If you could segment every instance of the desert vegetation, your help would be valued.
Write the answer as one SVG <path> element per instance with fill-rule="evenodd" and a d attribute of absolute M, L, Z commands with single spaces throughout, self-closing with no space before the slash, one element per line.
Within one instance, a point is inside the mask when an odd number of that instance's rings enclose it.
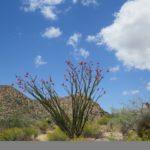
<path fill-rule="evenodd" d="M 149 141 L 150 139 L 150 132 L 149 127 L 150 117 L 149 119 L 150 113 L 149 111 L 146 107 L 142 108 L 144 110 L 138 109 L 136 111 L 134 107 L 130 107 L 130 110 L 126 105 L 126 109 L 125 107 L 119 110 L 113 110 L 108 116 L 98 117 L 91 121 L 91 120 L 87 121 L 82 133 L 79 137 L 70 138 L 67 134 L 63 131 L 53 122 L 49 122 L 49 121 L 45 119 L 35 121 L 31 120 L 25 120 L 29 123 L 28 124 L 24 123 L 24 122 L 21 118 L 21 117 L 16 119 L 16 116 L 12 116 L 11 119 L 9 118 L 4 121 L 3 118 L 0 122 L 0 140 L 3 141 L 31 141 L 29 140 L 36 141 Z"/>
<path fill-rule="evenodd" d="M 85 62 L 81 61 L 76 67 L 71 61 L 66 61 L 67 66 L 66 73 L 64 76 L 65 82 L 61 85 L 66 91 L 70 99 L 70 104 L 66 107 L 62 100 L 60 100 L 58 95 L 55 89 L 55 85 L 51 77 L 47 80 L 38 80 L 37 76 L 33 77 L 27 72 L 24 77 L 16 76 L 17 84 L 19 88 L 31 95 L 41 104 L 43 108 L 47 113 L 47 117 L 29 117 L 29 115 L 24 113 L 24 111 L 18 111 L 14 113 L 10 116 L 0 116 L 0 140 L 3 141 L 150 141 L 150 104 L 138 99 L 133 100 L 128 104 L 123 105 L 123 107 L 118 110 L 114 109 L 113 108 L 111 113 L 106 113 L 102 112 L 103 115 L 95 116 L 92 113 L 96 107 L 98 107 L 98 102 L 103 95 L 107 93 L 105 91 L 101 86 L 101 82 L 104 77 L 105 73 L 110 72 L 107 70 L 105 71 L 100 68 L 100 64 L 96 62 L 95 66 L 92 62 Z M 2 105 L 1 105 L 0 109 L 3 110 Z"/>
<path fill-rule="evenodd" d="M 99 86 L 103 77 L 103 71 L 100 67 L 98 62 L 95 67 L 92 62 L 86 62 L 82 61 L 76 66 L 70 61 L 66 61 L 67 66 L 66 73 L 64 76 L 66 83 L 61 84 L 71 98 L 71 112 L 66 112 L 64 108 L 60 105 L 60 101 L 58 99 L 58 95 L 56 91 L 54 86 L 54 82 L 52 81 L 51 77 L 47 80 L 41 80 L 41 82 L 37 82 L 37 77 L 33 77 L 27 73 L 26 72 L 25 79 L 18 76 L 17 75 L 17 79 L 19 87 L 27 92 L 40 102 L 47 111 L 48 111 L 56 125 L 71 138 L 78 137 L 82 134 L 85 125 L 88 120 L 89 116 L 92 111 L 94 106 L 96 103 L 105 92 L 103 88 L 101 90 Z"/>

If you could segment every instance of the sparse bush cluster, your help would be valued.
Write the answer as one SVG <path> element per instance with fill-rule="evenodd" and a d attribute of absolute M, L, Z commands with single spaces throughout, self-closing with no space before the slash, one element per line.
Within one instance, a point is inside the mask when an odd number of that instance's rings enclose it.
<path fill-rule="evenodd" d="M 96 122 L 92 122 L 91 121 L 87 122 L 83 131 L 83 135 L 82 133 L 83 137 L 89 138 L 93 138 L 97 139 L 102 137 L 102 133 L 99 129 L 99 127 L 97 123 Z"/>
<path fill-rule="evenodd" d="M 34 124 L 35 128 L 39 129 L 41 132 L 42 133 L 46 133 L 47 129 L 50 128 L 50 125 L 47 120 L 38 120 L 40 121 L 36 121 Z"/>
<path fill-rule="evenodd" d="M 150 113 L 147 113 L 143 115 L 139 120 L 137 127 L 137 132 L 138 136 L 142 138 L 144 140 L 150 140 Z"/>
<path fill-rule="evenodd" d="M 38 135 L 38 131 L 36 129 L 30 128 L 10 128 L 12 129 L 7 129 L 1 132 L 0 135 L 0 141 L 29 141 L 34 140 L 37 135 Z"/>
<path fill-rule="evenodd" d="M 135 101 L 131 101 L 131 104 L 116 112 L 112 114 L 112 119 L 109 121 L 108 126 L 109 124 L 109 129 L 113 129 L 112 130 L 117 128 L 117 131 L 119 128 L 119 131 L 123 134 L 124 138 L 124 140 L 131 141 L 149 141 L 150 139 L 150 113 L 149 109 L 143 107 L 142 102 L 139 103 L 137 99 L 137 101 L 133 100 Z"/>
<path fill-rule="evenodd" d="M 107 125 L 111 119 L 111 116 L 103 116 L 105 117 L 101 117 L 97 119 L 97 123 L 100 125 Z"/>
<path fill-rule="evenodd" d="M 13 128 L 17 128 L 30 127 L 31 123 L 32 125 L 32 120 L 29 119 L 24 117 L 25 116 L 17 115 L 13 115 L 10 117 L 8 117 L 0 119 L 0 131 L 3 131 L 4 129 Z"/>
<path fill-rule="evenodd" d="M 68 136 L 58 127 L 56 127 L 53 132 L 48 134 L 48 140 L 51 141 L 65 141 L 69 140 Z"/>

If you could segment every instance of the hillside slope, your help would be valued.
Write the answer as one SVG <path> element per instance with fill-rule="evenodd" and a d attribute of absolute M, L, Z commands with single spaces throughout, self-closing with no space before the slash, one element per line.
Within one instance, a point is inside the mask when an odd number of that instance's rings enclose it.
<path fill-rule="evenodd" d="M 35 100 L 32 100 L 27 97 L 22 93 L 13 87 L 11 86 L 1 85 L 0 88 L 0 118 L 10 117 L 11 115 L 16 114 L 22 114 L 23 116 L 27 116 L 33 119 L 37 119 L 50 117 L 49 116 L 49 114 L 47 112 L 39 102 Z M 98 105 L 96 105 L 93 110 L 92 115 L 97 116 L 102 116 L 108 114 Z M 70 97 L 63 97 L 59 99 L 62 101 L 61 102 L 64 107 L 70 111 L 71 105 L 71 101 Z"/>

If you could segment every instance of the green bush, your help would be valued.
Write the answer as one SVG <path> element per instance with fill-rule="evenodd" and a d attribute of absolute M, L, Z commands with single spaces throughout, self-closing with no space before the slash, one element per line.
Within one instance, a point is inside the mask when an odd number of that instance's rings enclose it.
<path fill-rule="evenodd" d="M 50 126 L 46 120 L 40 120 L 42 121 L 37 121 L 34 126 L 39 129 L 40 129 L 40 130 L 42 133 L 46 133 L 47 130 Z"/>
<path fill-rule="evenodd" d="M 101 118 L 97 119 L 97 123 L 100 125 L 107 125 L 111 119 L 111 117 L 107 116 L 103 116 L 105 117 L 99 117 Z"/>
<path fill-rule="evenodd" d="M 125 136 L 129 133 L 128 132 L 132 130 L 135 131 L 137 130 L 137 122 L 138 122 L 140 118 L 143 113 L 143 102 L 144 102 L 143 98 L 137 97 L 136 98 L 128 101 L 129 102 L 125 104 L 124 103 L 122 108 L 118 110 L 116 109 L 112 109 L 112 119 L 110 125 L 110 127 L 115 128 L 116 124 L 117 126 L 117 128 L 121 131 L 124 136 Z M 119 129 L 118 127 L 119 125 Z"/>
<path fill-rule="evenodd" d="M 86 137 L 94 138 L 98 138 L 102 137 L 102 134 L 99 130 L 99 129 L 98 125 L 94 122 L 87 122 L 84 128 L 83 132 L 83 136 Z"/>
<path fill-rule="evenodd" d="M 38 131 L 36 129 L 30 128 L 24 128 L 23 130 L 24 134 L 24 138 L 22 139 L 26 140 L 31 141 L 29 140 L 34 140 L 38 135 Z"/>
<path fill-rule="evenodd" d="M 34 139 L 38 134 L 37 130 L 36 130 L 32 128 L 10 128 L 12 129 L 7 129 L 0 133 L 0 141 L 29 141 Z"/>
<path fill-rule="evenodd" d="M 120 119 L 116 117 L 115 119 L 115 117 L 113 118 L 108 122 L 107 127 L 107 131 L 121 131 L 122 126 L 120 122 Z"/>
<path fill-rule="evenodd" d="M 56 127 L 55 131 L 54 129 L 54 132 L 48 134 L 48 140 L 51 141 L 67 141 L 68 139 L 67 135 L 62 131 L 61 130 L 59 127 Z"/>
<path fill-rule="evenodd" d="M 150 114 L 148 113 L 149 114 L 144 114 L 141 118 L 138 123 L 137 132 L 139 136 L 140 137 L 144 140 L 148 141 L 147 140 L 149 141 L 150 139 Z"/>
<path fill-rule="evenodd" d="M 132 130 L 130 130 L 126 136 L 125 135 L 124 140 L 129 141 L 142 141 L 142 139 L 138 136 L 136 132 Z"/>
<path fill-rule="evenodd" d="M 28 119 L 24 118 L 22 117 L 24 116 L 14 116 L 16 115 L 12 116 L 7 118 L 7 117 L 3 119 L 0 120 L 0 131 L 3 131 L 4 129 L 13 128 L 17 128 L 30 127 L 32 121 Z"/>
<path fill-rule="evenodd" d="M 139 114 L 137 110 L 136 112 L 133 108 L 133 110 L 131 109 L 129 110 L 128 108 L 124 108 L 120 110 L 119 110 L 116 112 L 112 114 L 112 118 L 110 120 L 108 124 L 108 128 L 112 130 L 117 130 L 117 131 L 119 130 L 123 135 L 127 135 L 130 130 L 136 130 L 137 126 L 137 125 L 136 121 L 137 122 L 139 118 Z"/>

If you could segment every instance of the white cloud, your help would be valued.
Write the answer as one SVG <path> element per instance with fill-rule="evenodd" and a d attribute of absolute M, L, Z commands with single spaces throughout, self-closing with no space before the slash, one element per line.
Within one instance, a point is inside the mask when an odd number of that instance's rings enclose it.
<path fill-rule="evenodd" d="M 149 92 L 150 90 L 150 82 L 148 82 L 146 87 Z"/>
<path fill-rule="evenodd" d="M 73 4 L 76 4 L 80 1 L 80 3 L 84 6 L 97 5 L 99 3 L 97 2 L 98 0 L 72 0 Z"/>
<path fill-rule="evenodd" d="M 94 5 L 97 5 L 97 3 L 98 5 L 97 0 L 81 0 L 82 5 L 87 6 L 92 5 L 90 4 Z"/>
<path fill-rule="evenodd" d="M 79 51 L 79 55 L 85 58 L 89 57 L 90 54 L 88 53 L 90 52 L 84 49 L 82 47 Z"/>
<path fill-rule="evenodd" d="M 80 38 L 81 40 L 82 34 L 80 33 L 75 33 L 71 36 L 70 37 L 67 42 L 67 45 L 70 45 L 74 47 L 74 48 L 78 45 Z"/>
<path fill-rule="evenodd" d="M 119 65 L 112 67 L 109 68 L 109 71 L 115 73 L 113 72 L 118 72 L 120 69 Z"/>
<path fill-rule="evenodd" d="M 47 62 L 43 60 L 42 56 L 38 55 L 37 57 L 36 55 L 35 62 L 35 66 L 37 67 L 47 64 Z"/>
<path fill-rule="evenodd" d="M 54 12 L 52 8 L 48 7 L 43 7 L 43 10 L 42 8 L 41 12 L 45 17 L 45 18 L 49 19 L 54 20 L 58 17 L 57 16 Z"/>
<path fill-rule="evenodd" d="M 139 93 L 139 90 L 135 90 L 131 91 L 131 94 L 134 95 Z"/>
<path fill-rule="evenodd" d="M 123 91 L 122 95 L 123 94 L 125 96 L 131 95 L 135 95 L 139 93 L 141 91 L 137 90 L 134 90 L 130 91 Z"/>
<path fill-rule="evenodd" d="M 82 36 L 82 34 L 80 33 L 75 33 L 71 36 L 70 36 L 67 42 L 67 45 L 71 45 L 73 47 L 73 51 L 71 53 L 75 58 L 76 59 L 80 59 L 78 58 L 83 57 L 85 59 L 89 57 L 90 55 L 89 51 L 83 48 L 78 47 L 79 41 L 81 40 Z"/>
<path fill-rule="evenodd" d="M 88 35 L 86 39 L 87 42 L 92 43 L 96 43 L 96 45 L 101 45 L 102 44 L 101 39 L 101 38 L 100 34 L 96 34 L 98 35 L 93 36 L 95 35 Z"/>
<path fill-rule="evenodd" d="M 78 60 L 79 58 L 84 57 L 82 58 L 87 59 L 90 55 L 89 51 L 85 49 L 81 48 L 79 49 L 74 49 L 72 54 L 74 57 L 74 58 Z"/>
<path fill-rule="evenodd" d="M 79 0 L 72 0 L 73 4 L 76 4 L 78 1 Z"/>
<path fill-rule="evenodd" d="M 43 16 L 48 19 L 55 20 L 57 18 L 57 14 L 60 12 L 57 10 L 58 6 L 68 1 L 64 0 L 22 0 L 23 2 L 23 8 L 25 12 L 31 12 L 40 11 Z M 81 3 L 84 6 L 95 5 L 99 4 L 97 2 L 97 0 L 80 0 L 80 4 Z M 77 4 L 79 1 L 79 0 L 73 0 L 72 1 L 73 4 Z"/>
<path fill-rule="evenodd" d="M 138 69 L 143 70 L 150 70 L 150 27 L 150 0 L 128 0 L 121 8 L 119 12 L 115 14 L 115 19 L 112 25 L 109 26 L 102 29 L 100 33 L 102 40 L 102 42 L 108 46 L 111 50 L 115 52 L 116 57 L 121 61 L 122 61 L 124 65 Z"/>
<path fill-rule="evenodd" d="M 67 12 L 71 11 L 72 7 L 70 6 L 68 7 L 64 10 L 64 13 L 69 13 Z"/>
<path fill-rule="evenodd" d="M 127 91 L 123 91 L 123 93 L 122 93 L 124 96 L 129 95 L 129 92 Z"/>
<path fill-rule="evenodd" d="M 110 79 L 111 81 L 115 81 L 119 78 L 115 77 L 111 77 Z"/>
<path fill-rule="evenodd" d="M 49 38 L 49 39 L 56 38 L 62 35 L 62 33 L 59 28 L 53 27 L 49 27 L 51 28 L 46 28 L 45 32 L 42 34 L 42 37 Z"/>
<path fill-rule="evenodd" d="M 57 7 L 56 9 L 57 5 L 58 5 L 62 4 L 64 0 L 24 0 L 23 6 L 25 11 L 28 12 L 30 11 L 33 12 L 37 10 L 38 10 L 42 13 L 45 18 L 52 19 L 52 20 L 56 19 L 57 15 Z"/>

